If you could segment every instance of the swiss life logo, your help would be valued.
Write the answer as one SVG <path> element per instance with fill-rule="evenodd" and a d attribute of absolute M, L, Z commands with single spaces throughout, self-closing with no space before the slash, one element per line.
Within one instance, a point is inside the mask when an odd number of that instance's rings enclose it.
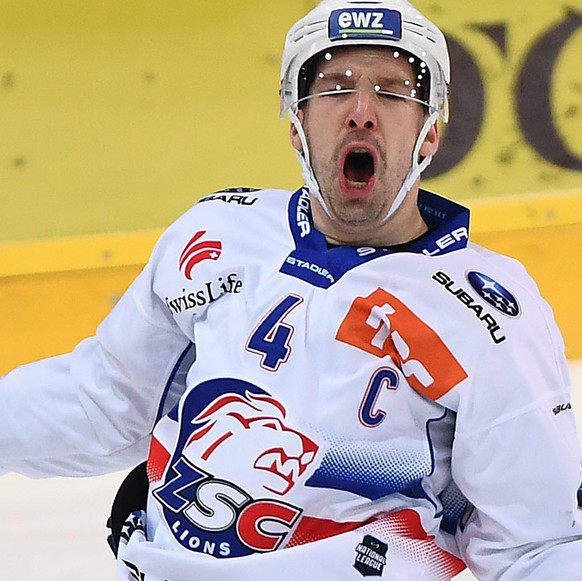
<path fill-rule="evenodd" d="M 197 264 L 205 260 L 218 260 L 222 253 L 222 243 L 217 240 L 202 240 L 207 231 L 203 230 L 198 232 L 188 241 L 179 258 L 179 268 L 188 280 L 192 280 L 191 271 Z"/>
<path fill-rule="evenodd" d="M 396 10 L 369 8 L 360 8 L 358 9 L 339 9 L 331 12 L 328 23 L 328 32 L 330 40 L 343 40 L 353 38 L 358 38 L 402 40 L 402 14 Z"/>

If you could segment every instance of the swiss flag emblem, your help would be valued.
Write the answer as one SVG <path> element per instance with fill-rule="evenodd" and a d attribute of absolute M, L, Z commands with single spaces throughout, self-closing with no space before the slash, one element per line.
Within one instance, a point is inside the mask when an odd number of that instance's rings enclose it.
<path fill-rule="evenodd" d="M 198 232 L 189 240 L 181 254 L 179 260 L 179 268 L 188 280 L 192 280 L 191 272 L 195 265 L 205 260 L 218 260 L 222 252 L 222 242 L 215 240 L 201 240 L 206 233 L 205 230 Z"/>

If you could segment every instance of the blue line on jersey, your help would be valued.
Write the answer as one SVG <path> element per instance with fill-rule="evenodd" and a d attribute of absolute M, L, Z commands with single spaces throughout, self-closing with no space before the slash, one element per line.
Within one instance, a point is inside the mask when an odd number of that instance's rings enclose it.
<path fill-rule="evenodd" d="M 280 268 L 280 272 L 293 276 L 320 288 L 329 288 L 350 270 L 369 261 L 392 254 L 406 252 L 430 256 L 446 254 L 466 247 L 468 243 L 469 219 L 469 210 L 461 205 L 424 190 L 419 191 L 419 208 L 422 216 L 429 227 L 429 231 L 419 238 L 402 245 L 380 248 L 345 246 L 329 247 L 324 235 L 315 228 L 312 217 L 309 193 L 306 188 L 301 188 L 294 193 L 290 200 L 288 208 L 288 219 L 295 246 Z"/>

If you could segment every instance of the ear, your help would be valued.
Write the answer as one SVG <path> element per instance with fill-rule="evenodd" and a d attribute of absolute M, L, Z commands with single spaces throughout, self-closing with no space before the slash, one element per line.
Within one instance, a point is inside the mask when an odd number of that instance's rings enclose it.
<path fill-rule="evenodd" d="M 435 122 L 430 128 L 420 149 L 420 156 L 423 157 L 430 156 L 434 155 L 437 151 L 439 147 L 440 141 L 440 127 L 438 122 Z"/>
<path fill-rule="evenodd" d="M 299 152 L 303 152 L 303 145 L 300 138 L 296 125 L 292 122 L 290 125 L 290 131 L 289 133 L 292 146 Z M 297 114 L 298 119 L 302 123 L 304 118 L 304 114 L 303 110 L 299 110 Z"/>

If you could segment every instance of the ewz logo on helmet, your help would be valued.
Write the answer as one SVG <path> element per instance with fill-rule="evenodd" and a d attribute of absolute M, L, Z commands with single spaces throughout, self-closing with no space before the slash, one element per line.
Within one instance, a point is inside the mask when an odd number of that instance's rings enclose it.
<path fill-rule="evenodd" d="M 340 10 L 336 10 L 331 13 L 329 21 L 329 34 L 330 40 L 336 40 L 348 38 L 385 38 L 402 39 L 402 18 L 400 12 L 384 9 L 360 9 L 351 11 Z"/>

